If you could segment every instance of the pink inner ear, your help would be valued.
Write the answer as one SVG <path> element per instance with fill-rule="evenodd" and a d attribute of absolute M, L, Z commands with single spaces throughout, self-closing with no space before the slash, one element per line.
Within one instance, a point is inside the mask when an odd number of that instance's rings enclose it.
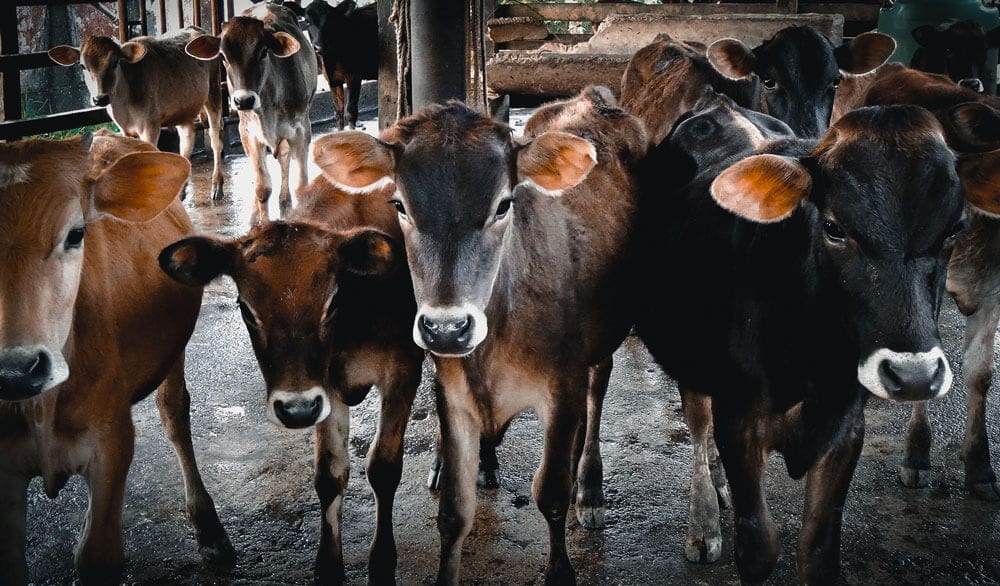
<path fill-rule="evenodd" d="M 726 169 L 711 185 L 711 194 L 720 206 L 748 220 L 764 223 L 781 221 L 791 215 L 808 192 L 811 185 L 811 178 L 806 171 L 795 162 L 775 155 L 757 155 L 743 160 Z"/>

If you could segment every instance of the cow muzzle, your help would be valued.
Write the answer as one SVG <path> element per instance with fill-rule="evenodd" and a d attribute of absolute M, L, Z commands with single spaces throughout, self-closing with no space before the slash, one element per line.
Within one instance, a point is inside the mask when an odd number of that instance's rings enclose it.
<path fill-rule="evenodd" d="M 100 94 L 92 97 L 92 101 L 95 106 L 102 107 L 107 107 L 110 103 L 110 99 L 109 95 L 105 94 Z"/>
<path fill-rule="evenodd" d="M 487 329 L 485 315 L 477 308 L 466 306 L 447 308 L 425 308 L 416 315 L 413 335 L 415 344 L 439 356 L 459 357 L 469 355 L 485 338 Z"/>
<path fill-rule="evenodd" d="M 979 78 L 971 77 L 973 78 L 969 78 L 961 79 L 958 83 L 959 85 L 973 90 L 979 93 L 985 93 L 985 88 L 982 82 Z"/>
<path fill-rule="evenodd" d="M 55 370 L 53 366 L 53 358 L 49 351 L 42 347 L 35 346 L 31 347 L 18 347 L 0 352 L 0 400 L 14 401 L 28 399 L 36 396 L 63 381 L 55 379 Z"/>
<path fill-rule="evenodd" d="M 952 383 L 953 373 L 941 347 L 936 347 L 927 352 L 915 353 L 896 352 L 883 348 L 876 351 L 858 365 L 858 381 L 875 395 L 883 398 L 900 402 L 927 400 L 939 397 L 947 393 Z"/>
<path fill-rule="evenodd" d="M 245 90 L 235 90 L 230 97 L 234 108 L 240 111 L 249 111 L 258 108 L 260 104 L 260 97 L 256 92 Z"/>
<path fill-rule="evenodd" d="M 300 392 L 280 391 L 271 392 L 269 399 L 268 412 L 269 419 L 277 425 L 292 429 L 299 429 L 312 426 L 324 420 L 331 411 L 331 407 L 325 396 L 325 392 L 320 387 L 315 387 Z"/>

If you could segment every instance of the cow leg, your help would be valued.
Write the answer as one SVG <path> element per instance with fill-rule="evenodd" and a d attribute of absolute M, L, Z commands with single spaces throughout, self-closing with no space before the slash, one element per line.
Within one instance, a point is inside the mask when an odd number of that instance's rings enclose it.
<path fill-rule="evenodd" d="M 106 584 L 120 582 L 124 561 L 122 513 L 127 475 L 134 453 L 134 427 L 128 410 L 112 415 L 116 424 L 99 438 L 89 466 L 84 473 L 89 493 L 89 502 L 84 524 L 74 555 L 75 565 L 82 583 Z"/>
<path fill-rule="evenodd" d="M 991 384 L 993 373 L 994 346 L 997 324 L 1000 319 L 1000 299 L 995 296 L 984 300 L 978 310 L 967 318 L 963 358 L 963 370 L 968 397 L 966 430 L 961 455 L 965 468 L 965 483 L 975 497 L 990 501 L 1000 501 L 1000 488 L 991 465 L 989 441 L 987 432 L 985 400 Z"/>
<path fill-rule="evenodd" d="M 710 464 L 712 456 L 710 446 L 714 446 L 714 440 L 711 435 L 712 428 L 711 397 L 682 388 L 681 394 L 684 417 L 690 433 L 693 450 L 692 472 L 690 486 L 689 518 L 685 548 L 685 555 L 689 562 L 704 563 L 714 563 L 722 556 L 722 540 L 720 524 L 720 501 Z"/>
<path fill-rule="evenodd" d="M 586 419 L 580 423 L 586 429 L 577 431 L 574 464 L 574 477 L 576 481 L 575 508 L 577 519 L 581 526 L 590 529 L 599 529 L 605 526 L 605 498 L 603 490 L 603 464 L 600 451 L 600 423 L 603 405 L 613 366 L 613 359 L 610 357 L 589 369 Z"/>
<path fill-rule="evenodd" d="M 928 416 L 926 401 L 913 402 L 905 439 L 905 452 L 904 461 L 899 470 L 899 479 L 904 486 L 915 488 L 928 486 L 930 475 L 930 449 L 932 438 L 932 432 Z"/>
<path fill-rule="evenodd" d="M 803 519 L 798 548 L 798 572 L 800 583 L 805 584 L 837 583 L 840 576 L 840 548 L 843 512 L 850 484 L 864 443 L 865 425 L 863 411 L 858 410 L 835 445 L 807 472 Z"/>
<path fill-rule="evenodd" d="M 190 160 L 194 148 L 196 137 L 195 126 L 193 122 L 192 123 L 179 125 L 176 127 L 179 138 L 179 154 Z"/>
<path fill-rule="evenodd" d="M 466 406 L 445 396 L 445 392 L 439 392 L 437 397 L 441 444 L 441 455 L 443 462 L 440 472 L 440 487 L 439 510 L 437 523 L 441 541 L 441 552 L 437 581 L 439 585 L 459 585 L 462 546 L 474 523 L 476 503 L 477 442 L 481 432 L 480 426 L 474 415 Z"/>
<path fill-rule="evenodd" d="M 147 127 L 142 128 L 138 136 L 140 139 L 150 143 L 155 147 L 159 148 L 158 143 L 159 136 L 161 132 L 161 126 L 154 124 L 152 124 Z"/>
<path fill-rule="evenodd" d="M 290 164 L 292 153 L 292 145 L 291 140 L 280 140 L 274 154 L 279 164 L 280 171 L 279 206 L 279 218 L 286 217 L 290 211 L 292 206 L 290 183 Z"/>
<path fill-rule="evenodd" d="M 743 419 L 753 415 L 747 415 L 745 410 L 720 410 L 718 402 L 713 402 L 713 426 L 715 439 L 732 491 L 735 535 L 734 544 L 735 560 L 741 580 L 745 583 L 760 583 L 770 576 L 777 562 L 780 552 L 779 534 L 770 516 L 764 493 L 764 476 L 766 468 L 767 450 L 754 430 L 755 421 Z"/>
<path fill-rule="evenodd" d="M 337 126 L 338 130 L 344 130 L 345 126 L 345 98 L 343 82 L 338 80 L 330 83 L 331 94 L 334 102 L 334 107 L 337 118 Z"/>
<path fill-rule="evenodd" d="M 223 137 L 224 127 L 221 109 L 217 104 L 210 108 L 203 108 L 203 117 L 207 122 L 208 129 L 207 134 L 212 148 L 213 156 L 212 188 L 211 195 L 211 200 L 220 200 L 224 195 L 223 152 L 224 148 Z"/>
<path fill-rule="evenodd" d="M 271 193 L 271 178 L 264 159 L 266 155 L 266 145 L 252 137 L 245 121 L 241 116 L 239 129 L 244 150 L 254 174 L 254 189 L 255 197 L 254 208 L 251 214 L 250 222 L 252 225 L 265 223 L 269 218 L 268 203 Z"/>
<path fill-rule="evenodd" d="M 321 537 L 315 565 L 316 582 L 320 584 L 341 584 L 344 579 L 344 569 L 342 549 L 342 505 L 349 478 L 350 458 L 348 447 L 350 421 L 348 407 L 339 400 L 330 400 L 331 412 L 325 420 L 316 426 L 315 474 L 315 488 L 321 505 Z"/>
<path fill-rule="evenodd" d="M 420 372 L 416 371 L 408 378 L 412 383 L 382 391 L 379 426 L 369 449 L 366 465 L 367 476 L 375 497 L 376 515 L 375 533 L 369 549 L 368 580 L 370 584 L 395 584 L 395 572 L 397 565 L 397 553 L 393 529 L 393 507 L 395 495 L 401 479 L 403 463 L 403 441 L 413 401 L 418 387 Z"/>
<path fill-rule="evenodd" d="M 28 584 L 28 570 L 25 555 L 26 532 L 27 490 L 29 479 L 21 476 L 5 475 L 0 482 L 0 568 L 3 568 L 0 583 L 15 585 Z"/>
<path fill-rule="evenodd" d="M 290 155 L 296 171 L 295 193 L 298 194 L 306 187 L 309 182 L 308 174 L 309 156 L 309 150 L 311 139 L 311 127 L 307 120 L 302 130 L 290 143 Z M 290 196 L 285 203 L 287 207 L 283 208 L 282 215 L 291 210 L 292 204 Z"/>
<path fill-rule="evenodd" d="M 359 75 L 355 75 L 347 80 L 346 110 L 347 114 L 347 123 L 350 129 L 355 129 L 359 113 L 359 102 L 362 80 Z"/>
<path fill-rule="evenodd" d="M 220 520 L 213 500 L 205 487 L 197 465 L 192 441 L 190 419 L 190 396 L 184 376 L 184 358 L 182 355 L 156 392 L 156 402 L 165 434 L 173 446 L 183 475 L 187 516 L 199 545 L 199 552 L 205 560 L 215 563 L 228 564 L 235 562 L 236 553 Z"/>
<path fill-rule="evenodd" d="M 708 430 L 708 435 L 707 439 L 708 447 L 709 466 L 714 487 L 715 487 L 717 498 L 720 509 L 727 509 L 731 507 L 732 497 L 725 473 L 715 441 L 712 427 L 710 426 Z"/>
<path fill-rule="evenodd" d="M 549 552 L 545 578 L 545 584 L 576 584 L 575 573 L 566 548 L 566 520 L 572 492 L 572 471 L 573 447 L 564 440 L 574 435 L 585 422 L 586 411 L 582 404 L 574 404 L 569 400 L 553 406 L 549 416 L 543 419 L 545 426 L 545 441 L 542 459 L 532 485 L 533 498 L 547 522 L 549 535 Z M 569 384 L 578 388 L 583 386 L 584 380 L 568 380 Z"/>

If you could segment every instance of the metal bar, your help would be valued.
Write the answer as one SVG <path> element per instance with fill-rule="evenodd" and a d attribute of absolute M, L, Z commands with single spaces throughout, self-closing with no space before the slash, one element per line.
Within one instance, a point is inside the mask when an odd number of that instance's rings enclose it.
<path fill-rule="evenodd" d="M 34 53 L 7 55 L 0 55 L 0 72 L 7 73 L 16 73 L 21 71 L 41 68 L 58 65 L 51 60 L 46 52 L 36 52 Z"/>
<path fill-rule="evenodd" d="M 0 54 L 15 55 L 19 53 L 17 22 L 17 6 L 12 3 L 4 3 L 0 8 Z M 21 94 L 20 71 L 4 73 L 2 86 L 0 90 L 3 101 L 3 112 L 5 120 L 15 120 L 21 118 Z"/>
<path fill-rule="evenodd" d="M 80 128 L 86 126 L 105 123 L 111 121 L 106 108 L 88 108 L 90 109 L 79 110 L 22 120 L 17 120 L 0 122 L 0 140 L 14 140 L 33 135 L 70 129 Z"/>
<path fill-rule="evenodd" d="M 129 25 L 127 0 L 118 0 L 119 39 L 121 43 L 125 43 L 129 38 Z"/>

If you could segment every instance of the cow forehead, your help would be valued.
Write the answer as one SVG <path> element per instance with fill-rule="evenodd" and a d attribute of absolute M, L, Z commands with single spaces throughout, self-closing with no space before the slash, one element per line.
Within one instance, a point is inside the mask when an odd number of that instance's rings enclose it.
<path fill-rule="evenodd" d="M 86 40 L 81 47 L 81 60 L 89 71 L 101 71 L 108 68 L 113 60 L 121 56 L 122 54 L 120 45 L 116 41 L 109 37 L 103 36 L 95 36 Z"/>
<path fill-rule="evenodd" d="M 336 277 L 337 255 L 336 243 L 332 234 L 311 225 L 275 222 L 254 229 L 240 240 L 238 248 L 240 255 L 233 272 L 233 277 L 239 284 L 242 291 L 249 293 L 257 300 L 273 298 L 283 306 L 297 305 L 329 294 L 329 283 Z"/>
<path fill-rule="evenodd" d="M 235 17 L 226 23 L 222 30 L 220 46 L 223 53 L 232 61 L 252 52 L 261 42 L 265 42 L 268 34 L 262 21 L 256 18 L 244 17 Z"/>
<path fill-rule="evenodd" d="M 758 60 L 758 70 L 784 74 L 800 83 L 808 84 L 825 81 L 837 74 L 838 69 L 833 50 L 833 45 L 826 37 L 809 27 L 793 27 L 778 32 L 771 40 L 766 42 L 755 50 Z"/>
<path fill-rule="evenodd" d="M 476 214 L 474 221 L 481 223 L 485 218 L 477 216 L 485 207 L 491 203 L 499 191 L 512 188 L 512 151 L 498 144 L 473 145 L 458 143 L 437 144 L 433 143 L 416 143 L 408 146 L 398 160 L 396 172 L 397 179 L 406 198 L 411 204 L 427 203 L 425 211 L 435 208 L 443 212 Z"/>

